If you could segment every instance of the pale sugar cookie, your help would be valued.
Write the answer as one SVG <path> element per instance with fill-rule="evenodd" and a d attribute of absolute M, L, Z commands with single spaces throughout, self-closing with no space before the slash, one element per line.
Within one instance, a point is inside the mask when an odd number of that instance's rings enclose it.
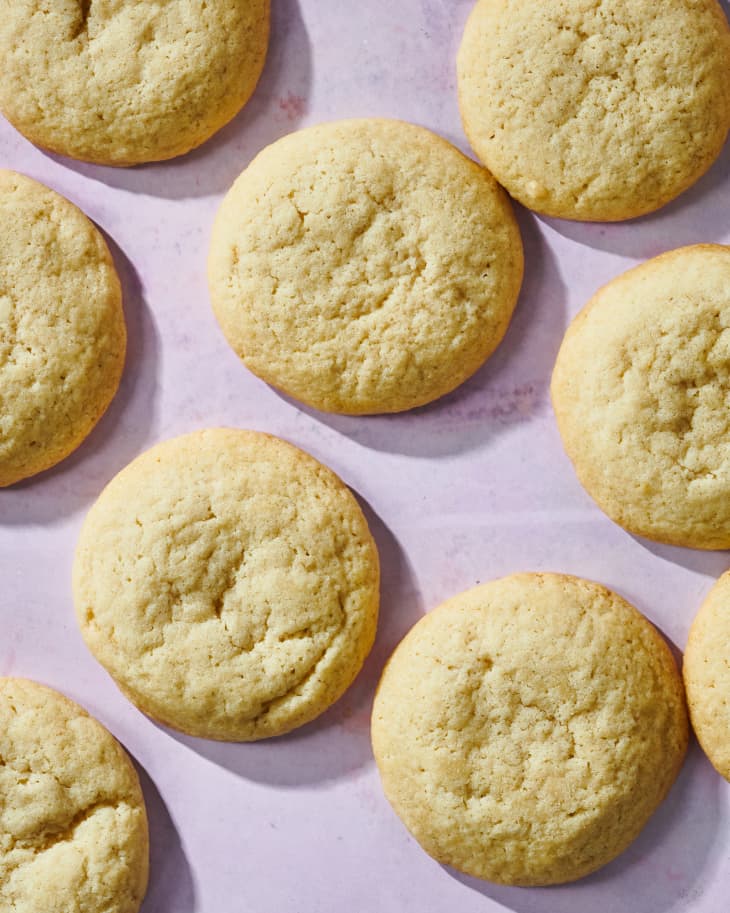
<path fill-rule="evenodd" d="M 73 702 L 52 689 L 24 679 L 0 678 L 0 910 L 18 913 L 138 913 L 148 882 L 148 828 L 145 806 L 136 771 L 124 751 L 104 727 Z"/>
<path fill-rule="evenodd" d="M 552 378 L 552 398 L 564 446 L 584 487 L 608 515 L 631 532 L 671 544 L 708 549 L 730 548 L 730 258 L 730 248 L 718 245 L 699 245 L 670 251 L 619 276 L 600 289 L 570 325 L 559 352 Z"/>
<path fill-rule="evenodd" d="M 251 96 L 263 67 L 268 41 L 270 0 L 166 0 L 160 3 L 131 0 L 16 0 L 4 5 L 0 28 L 0 57 L 3 62 L 3 77 L 0 81 L 0 110 L 16 128 L 35 144 L 63 155 L 102 164 L 125 165 L 174 158 L 201 144 L 236 115 Z"/>
<path fill-rule="evenodd" d="M 507 328 L 521 285 L 523 262 L 521 238 L 507 197 L 489 174 L 441 138 L 420 127 L 398 121 L 367 119 L 324 124 L 286 136 L 261 152 L 236 181 L 220 208 L 213 233 L 209 258 L 209 282 L 213 308 L 228 341 L 251 371 L 297 399 L 323 410 L 351 414 L 395 412 L 422 405 L 451 391 L 477 370 L 498 345 Z"/>
<path fill-rule="evenodd" d="M 87 645 L 129 698 L 150 716 L 192 735 L 229 740 L 254 740 L 283 733 L 313 719 L 337 699 L 355 678 L 374 641 L 379 601 L 379 566 L 376 548 L 355 497 L 332 472 L 296 447 L 262 433 L 214 428 L 164 442 L 136 459 L 112 480 L 87 515 L 78 546 L 72 579 L 78 620 Z"/>
<path fill-rule="evenodd" d="M 562 218 L 609 221 L 633 218 L 661 207 L 694 183 L 719 155 L 730 127 L 730 28 L 717 0 L 658 0 L 652 3 L 616 0 L 478 0 L 467 23 L 458 57 L 459 98 L 464 128 L 475 152 L 512 196 L 531 209 Z"/>
<path fill-rule="evenodd" d="M 0 487 L 11 484 L 53 466 L 78 447 L 104 413 L 118 388 L 125 360 L 126 336 L 120 281 L 102 235 L 78 208 L 60 195 L 32 179 L 13 172 L 0 170 Z"/>
<path fill-rule="evenodd" d="M 432 857 L 476 877 L 507 884 L 542 885 L 576 880 L 612 860 L 634 840 L 671 787 L 683 761 L 689 734 L 681 680 L 668 646 L 652 625 L 622 598 L 596 583 L 558 574 L 519 574 L 474 588 L 447 601 L 421 619 L 398 646 L 386 667 L 375 698 L 372 723 L 373 748 L 387 798 L 414 837 Z"/>
<path fill-rule="evenodd" d="M 730 573 L 726 572 L 719 578 L 702 605 L 691 627 L 685 652 L 683 670 L 689 708 L 693 728 L 705 752 L 713 765 L 724 778 L 730 781 Z"/>

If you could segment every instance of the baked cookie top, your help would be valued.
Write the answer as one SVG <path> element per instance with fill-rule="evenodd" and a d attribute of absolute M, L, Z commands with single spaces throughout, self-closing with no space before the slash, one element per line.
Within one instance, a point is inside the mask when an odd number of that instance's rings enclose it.
<path fill-rule="evenodd" d="M 450 391 L 472 374 L 495 349 L 507 328 L 521 284 L 523 261 L 520 235 L 507 198 L 490 175 L 441 138 L 420 127 L 397 121 L 366 119 L 325 124 L 291 134 L 263 150 L 237 180 L 221 206 L 214 228 L 209 259 L 209 282 L 214 311 L 230 344 L 254 373 L 298 399 L 325 411 L 355 414 L 399 411 L 422 405 Z"/>
<path fill-rule="evenodd" d="M 730 252 L 730 248 L 718 245 L 699 245 L 670 251 L 623 274 L 598 291 L 570 325 L 559 352 L 552 379 L 552 398 L 563 442 L 582 484 L 608 516 L 631 532 L 671 544 L 710 549 L 730 548 Z"/>
<path fill-rule="evenodd" d="M 237 113 L 251 96 L 263 67 L 268 42 L 269 0 L 167 0 L 158 3 L 135 0 L 65 0 L 49 4 L 38 0 L 14 0 L 6 5 L 0 25 L 0 57 L 3 62 L 3 77 L 0 83 L 0 109 L 10 122 L 31 141 L 56 153 L 102 164 L 125 165 L 167 159 L 184 153 L 208 139 Z"/>
<path fill-rule="evenodd" d="M 683 671 L 691 720 L 696 735 L 712 764 L 724 778 L 730 781 L 730 572 L 726 572 L 718 580 L 703 603 L 691 627 L 684 657 Z"/>
<path fill-rule="evenodd" d="M 263 433 L 214 428 L 164 442 L 131 462 L 106 488 L 87 516 L 77 549 L 73 578 L 77 617 L 87 645 L 124 691 L 144 712 L 191 735 L 230 740 L 253 740 L 283 733 L 316 717 L 341 695 L 354 679 L 374 641 L 379 597 L 379 558 L 365 519 L 353 495 L 331 471 L 297 448 Z"/>
<path fill-rule="evenodd" d="M 659 0 L 651 4 L 622 0 L 478 0 L 468 20 L 458 57 L 459 98 L 464 128 L 477 155 L 513 197 L 530 208 L 551 216 L 585 220 L 622 220 L 660 208 L 695 182 L 719 155 L 730 127 L 730 28 L 717 0 Z"/>
<path fill-rule="evenodd" d="M 414 837 L 435 859 L 477 877 L 508 884 L 533 885 L 572 881 L 607 863 L 631 843 L 668 791 L 683 763 L 688 731 L 681 681 L 669 649 L 652 625 L 623 599 L 596 583 L 557 574 L 519 574 L 474 588 L 451 599 L 421 619 L 397 648 L 385 669 L 374 703 L 372 726 L 373 747 L 387 797 Z"/>
<path fill-rule="evenodd" d="M 17 913 L 65 913 L 72 910 L 87 913 L 137 913 L 146 890 L 148 871 L 148 833 L 146 811 L 137 775 L 125 752 L 106 729 L 80 707 L 52 689 L 24 679 L 0 678 L 0 909 Z"/>
<path fill-rule="evenodd" d="M 126 337 L 120 284 L 109 251 L 100 233 L 75 205 L 50 189 L 23 175 L 0 169 L 0 486 L 7 485 L 49 468 L 72 452 L 85 438 L 107 408 L 118 387 L 125 359 Z"/>

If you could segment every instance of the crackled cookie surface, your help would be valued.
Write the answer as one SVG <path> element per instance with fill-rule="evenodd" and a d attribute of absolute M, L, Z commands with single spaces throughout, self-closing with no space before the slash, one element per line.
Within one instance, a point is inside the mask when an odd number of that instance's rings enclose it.
<path fill-rule="evenodd" d="M 582 484 L 608 515 L 631 532 L 668 543 L 699 548 L 722 549 L 730 547 L 730 261 L 730 248 L 718 245 L 698 245 L 669 252 L 623 274 L 600 290 L 571 323 L 560 350 L 552 378 L 552 397 L 563 442 Z"/>
<path fill-rule="evenodd" d="M 118 387 L 124 365 L 126 337 L 120 284 L 108 248 L 100 233 L 78 208 L 60 195 L 32 179 L 10 171 L 0 170 L 0 486 L 6 486 L 53 466 L 79 446 L 108 407 Z"/>
<path fill-rule="evenodd" d="M 131 700 L 152 717 L 193 735 L 230 740 L 252 740 L 283 733 L 314 718 L 336 700 L 353 681 L 372 645 L 376 629 L 379 591 L 379 559 L 367 523 L 354 497 L 334 473 L 297 448 L 269 435 L 229 429 L 199 431 L 161 444 L 136 459 L 109 484 L 87 516 L 78 545 L 73 576 L 77 616 L 86 643 Z"/>
<path fill-rule="evenodd" d="M 420 620 L 398 647 L 386 667 L 375 700 L 372 723 L 373 746 L 386 795 L 402 820 L 425 850 L 441 862 L 478 877 L 502 883 L 528 885 L 557 883 L 577 879 L 610 861 L 634 839 L 668 791 L 681 766 L 687 743 L 687 720 L 680 677 L 666 643 L 648 621 L 620 597 L 596 583 L 557 574 L 520 574 L 477 587 L 450 599 Z"/>
<path fill-rule="evenodd" d="M 80 707 L 52 689 L 24 679 L 0 678 L 0 910 L 24 913 L 137 913 L 145 893 L 148 873 L 148 833 L 146 812 L 137 774 L 124 751 L 107 730 Z"/>
<path fill-rule="evenodd" d="M 4 5 L 0 28 L 0 56 L 3 61 L 3 78 L 0 82 L 0 108 L 11 123 L 35 144 L 67 156 L 103 164 L 124 165 L 167 159 L 184 153 L 208 139 L 237 113 L 251 96 L 262 70 L 268 42 L 269 0 L 65 0 L 49 3 L 36 0 L 15 0 Z"/>
<path fill-rule="evenodd" d="M 692 625 L 684 657 L 683 672 L 692 724 L 699 741 L 713 765 L 724 778 L 730 781 L 730 573 L 725 572 L 718 580 L 702 605 Z"/>
<path fill-rule="evenodd" d="M 450 392 L 474 372 L 494 350 L 506 331 L 520 288 L 523 262 L 521 238 L 507 198 L 490 174 L 430 131 L 398 121 L 370 119 L 329 123 L 291 134 L 263 150 L 236 181 L 219 210 L 211 242 L 209 280 L 213 309 L 231 346 L 255 374 L 296 398 L 323 410 L 353 414 L 404 411 Z"/>
<path fill-rule="evenodd" d="M 659 0 L 651 4 L 626 0 L 479 0 L 468 20 L 458 58 L 459 101 L 465 130 L 477 155 L 513 197 L 530 208 L 552 216 L 586 220 L 619 220 L 638 216 L 664 205 L 696 181 L 719 155 L 730 126 L 730 28 L 717 0 Z"/>

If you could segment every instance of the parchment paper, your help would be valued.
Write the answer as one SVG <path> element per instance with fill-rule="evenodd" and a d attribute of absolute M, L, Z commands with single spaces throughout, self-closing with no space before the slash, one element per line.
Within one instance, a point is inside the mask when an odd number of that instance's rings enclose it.
<path fill-rule="evenodd" d="M 22 171 L 54 187 L 79 205 L 106 232 L 123 279 L 130 350 L 120 394 L 86 443 L 55 470 L 0 493 L 0 673 L 34 677 L 71 695 L 107 725 L 137 760 L 145 788 L 152 829 L 152 876 L 144 913 L 423 913 L 512 911 L 516 913 L 657 913 L 670 910 L 715 913 L 727 909 L 730 878 L 730 789 L 694 746 L 671 796 L 632 847 L 614 863 L 575 885 L 550 889 L 508 889 L 460 876 L 432 861 L 409 836 L 383 798 L 369 745 L 369 708 L 380 669 L 392 648 L 422 613 L 468 586 L 519 570 L 561 570 L 601 581 L 627 597 L 682 649 L 691 619 L 714 579 L 730 565 L 727 554 L 676 549 L 634 538 L 607 520 L 581 489 L 560 444 L 548 397 L 549 372 L 567 322 L 601 284 L 642 259 L 687 243 L 730 240 L 730 149 L 695 188 L 657 214 L 631 223 L 600 226 L 541 219 L 517 207 L 527 255 L 524 290 L 506 340 L 484 368 L 460 390 L 429 407 L 399 417 L 341 418 L 298 408 L 249 374 L 223 340 L 208 303 L 204 265 L 212 220 L 223 193 L 258 150 L 286 132 L 327 119 L 369 115 L 398 117 L 428 126 L 468 151 L 457 111 L 454 56 L 472 0 L 274 0 L 272 46 L 256 96 L 234 122 L 199 150 L 173 163 L 119 170 L 82 164 L 41 153 L 0 120 L 0 165 Z M 379 545 L 383 564 L 382 620 L 375 650 L 352 690 L 319 721 L 286 738 L 252 745 L 227 745 L 181 737 L 155 725 L 126 701 L 84 647 L 73 620 L 70 584 L 72 553 L 83 516 L 103 485 L 136 454 L 162 439 L 200 427 L 224 424 L 265 430 L 289 439 L 334 468 L 360 497 Z"/>

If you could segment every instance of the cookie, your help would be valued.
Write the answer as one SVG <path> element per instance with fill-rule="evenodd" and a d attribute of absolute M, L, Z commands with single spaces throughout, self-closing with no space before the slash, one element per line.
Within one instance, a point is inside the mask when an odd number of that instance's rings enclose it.
<path fill-rule="evenodd" d="M 284 733 L 317 717 L 344 692 L 356 676 L 374 641 L 379 600 L 379 566 L 376 548 L 358 504 L 344 484 L 330 470 L 290 444 L 261 433 L 214 428 L 164 442 L 136 459 L 111 481 L 87 516 L 77 549 L 73 577 L 77 618 L 87 645 L 125 693 L 144 713 L 193 736 L 246 742 Z"/>
<path fill-rule="evenodd" d="M 5 10 L 0 25 L 0 56 L 3 61 L 3 78 L 0 82 L 0 109 L 7 119 L 32 142 L 56 153 L 91 162 L 110 165 L 129 165 L 173 158 L 201 144 L 234 117 L 251 96 L 263 68 L 269 33 L 269 0 L 167 0 L 163 3 L 147 3 L 136 0 L 67 0 L 50 4 L 36 0 L 14 0 Z"/>
<path fill-rule="evenodd" d="M 718 580 L 702 605 L 691 627 L 684 657 L 683 673 L 692 726 L 703 749 L 718 772 L 730 782 L 730 572 L 726 572 Z"/>
<path fill-rule="evenodd" d="M 522 278 L 523 259 L 520 235 L 508 200 L 491 176 L 444 140 L 419 127 L 397 121 L 366 119 L 325 124 L 291 134 L 263 150 L 236 181 L 220 208 L 213 232 L 209 260 L 209 283 L 214 312 L 230 344 L 252 372 L 297 399 L 324 411 L 354 414 L 396 412 L 427 403 L 454 389 L 480 367 L 502 339 L 514 308 Z"/>
<path fill-rule="evenodd" d="M 57 692 L 32 681 L 0 677 L 0 909 L 14 913 L 137 913 L 146 891 L 148 874 L 148 827 L 144 801 L 136 772 L 126 754 L 109 732 L 78 705 Z"/>
<path fill-rule="evenodd" d="M 666 543 L 706 549 L 730 548 L 730 419 L 726 405 L 730 392 L 730 248 L 717 245 L 699 245 L 670 251 L 623 274 L 598 291 L 570 325 L 559 352 L 552 379 L 552 398 L 564 446 L 584 487 L 608 516 L 631 532 Z"/>
<path fill-rule="evenodd" d="M 656 210 L 680 194 L 705 173 L 722 149 L 730 124 L 730 29 L 717 0 L 662 0 L 649 4 L 626 0 L 478 0 L 467 23 L 458 56 L 459 101 L 464 128 L 474 151 L 511 195 L 527 207 L 547 215 L 580 220 L 609 221 L 627 219 Z"/>
<path fill-rule="evenodd" d="M 667 793 L 681 768 L 687 744 L 688 726 L 680 677 L 665 641 L 642 615 L 616 594 L 593 582 L 556 574 L 519 574 L 474 588 L 451 599 L 420 620 L 399 645 L 385 669 L 375 700 L 372 722 L 373 747 L 386 796 L 410 832 L 431 856 L 468 874 L 503 884 L 544 885 L 575 880 L 611 861 L 634 840 Z"/>
<path fill-rule="evenodd" d="M 108 407 L 118 387 L 124 365 L 126 337 L 120 284 L 106 243 L 94 225 L 75 206 L 55 192 L 29 178 L 12 172 L 0 170 L 0 487 L 9 485 L 55 465 L 80 445 Z"/>

